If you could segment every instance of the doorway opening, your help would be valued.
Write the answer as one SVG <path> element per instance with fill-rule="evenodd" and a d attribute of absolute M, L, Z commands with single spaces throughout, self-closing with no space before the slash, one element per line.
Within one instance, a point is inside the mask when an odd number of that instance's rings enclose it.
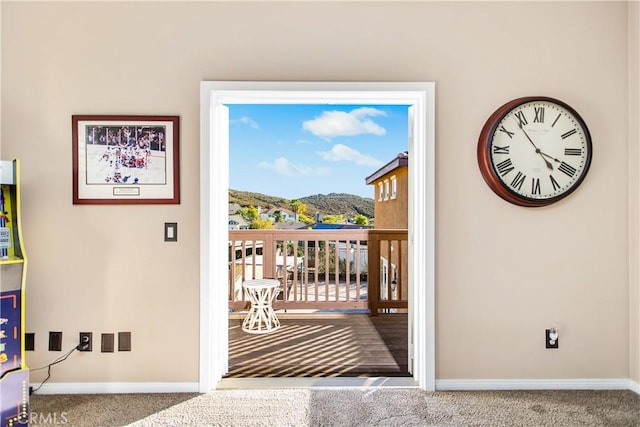
<path fill-rule="evenodd" d="M 229 172 L 229 104 L 337 104 L 360 105 L 409 105 L 409 182 L 410 194 L 408 214 L 409 224 L 408 248 L 409 266 L 409 306 L 408 310 L 409 352 L 413 360 L 413 379 L 418 387 L 427 390 L 435 390 L 435 347 L 434 222 L 435 87 L 434 83 L 361 83 L 267 82 L 202 82 L 201 87 L 201 213 L 200 336 L 200 392 L 207 392 L 216 387 L 228 369 L 228 325 L 227 288 L 216 284 L 227 283 L 228 266 L 227 261 L 228 242 L 222 237 L 227 235 Z"/>

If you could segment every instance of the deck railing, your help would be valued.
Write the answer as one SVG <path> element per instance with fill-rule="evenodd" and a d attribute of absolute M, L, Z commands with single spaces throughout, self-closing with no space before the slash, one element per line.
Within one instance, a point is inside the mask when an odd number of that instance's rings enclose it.
<path fill-rule="evenodd" d="M 279 279 L 282 288 L 274 304 L 275 309 L 341 310 L 350 309 L 369 310 L 373 316 L 382 311 L 407 308 L 407 230 L 347 229 L 333 230 L 239 230 L 229 231 L 229 269 L 228 284 L 229 308 L 233 310 L 245 310 L 248 305 L 248 299 L 244 292 L 242 285 L 245 280 L 265 278 Z"/>

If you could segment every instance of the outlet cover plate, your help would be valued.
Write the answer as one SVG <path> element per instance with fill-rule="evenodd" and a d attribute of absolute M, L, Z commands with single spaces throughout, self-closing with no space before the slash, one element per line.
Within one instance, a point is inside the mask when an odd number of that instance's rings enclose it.
<path fill-rule="evenodd" d="M 114 352 L 114 334 L 112 333 L 103 333 L 101 336 L 101 352 Z"/>
<path fill-rule="evenodd" d="M 92 333 L 90 332 L 80 332 L 79 335 L 79 343 L 81 347 L 79 351 L 87 352 L 91 352 L 92 350 Z M 82 346 L 83 343 L 89 344 L 85 347 L 82 347 Z"/>
<path fill-rule="evenodd" d="M 177 224 L 176 222 L 173 222 L 169 223 L 165 223 L 164 226 L 164 241 L 167 242 L 177 242 Z"/>
<path fill-rule="evenodd" d="M 556 338 L 555 342 L 552 345 L 550 337 L 551 329 L 546 329 L 545 332 L 545 336 L 546 348 L 551 349 L 555 349 L 559 348 L 558 346 L 559 342 L 559 338 Z"/>

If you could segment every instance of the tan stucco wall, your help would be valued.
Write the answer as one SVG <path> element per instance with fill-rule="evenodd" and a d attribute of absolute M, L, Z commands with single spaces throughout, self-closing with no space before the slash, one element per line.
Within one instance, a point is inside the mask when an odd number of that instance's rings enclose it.
<path fill-rule="evenodd" d="M 45 351 L 47 331 L 63 330 L 65 349 L 75 344 L 78 331 L 109 332 L 132 331 L 133 352 L 79 354 L 55 367 L 51 382 L 194 382 L 198 380 L 199 286 L 199 87 L 201 80 L 436 81 L 436 235 L 437 379 L 630 378 L 638 380 L 638 284 L 628 279 L 638 261 L 630 258 L 630 226 L 636 231 L 631 241 L 637 244 L 637 210 L 631 211 L 629 201 L 637 203 L 637 184 L 629 186 L 629 7 L 626 2 L 420 2 L 326 3 L 168 2 L 2 2 L 2 110 L 2 159 L 20 158 L 23 166 L 23 224 L 29 261 L 28 330 L 36 333 L 36 351 L 27 355 L 30 366 L 42 366 L 60 354 Z M 485 120 L 500 104 L 517 97 L 536 94 L 558 97 L 577 109 L 589 125 L 594 141 L 594 158 L 589 174 L 580 189 L 559 204 L 541 209 L 524 209 L 503 202 L 484 184 L 475 160 L 476 139 Z M 181 116 L 181 204 L 173 206 L 74 206 L 71 202 L 71 114 L 176 114 Z M 560 350 L 544 350 L 544 329 L 554 325 L 560 327 Z M 179 243 L 163 243 L 163 222 L 179 223 Z M 32 380 L 44 379 L 42 370 Z"/>
<path fill-rule="evenodd" d="M 375 224 L 376 228 L 385 229 L 404 229 L 408 227 L 408 167 L 404 166 L 392 171 L 382 176 L 372 184 L 372 188 L 375 189 Z M 384 183 L 386 179 L 389 183 L 389 191 L 391 194 L 391 181 L 392 177 L 396 177 L 397 189 L 397 196 L 394 198 L 380 199 L 379 190 L 379 183 L 383 183 L 383 193 L 384 191 Z"/>

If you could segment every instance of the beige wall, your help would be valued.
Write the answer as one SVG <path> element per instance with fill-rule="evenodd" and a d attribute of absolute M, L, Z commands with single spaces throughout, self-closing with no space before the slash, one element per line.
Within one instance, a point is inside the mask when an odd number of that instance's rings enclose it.
<path fill-rule="evenodd" d="M 353 3 L 87 2 L 2 2 L 2 22 L 2 159 L 20 158 L 23 165 L 23 223 L 29 263 L 28 330 L 36 333 L 36 351 L 28 354 L 31 367 L 41 366 L 60 355 L 46 351 L 47 331 L 63 330 L 65 349 L 75 345 L 78 331 L 109 332 L 132 331 L 133 352 L 80 354 L 54 368 L 52 382 L 194 382 L 198 380 L 199 275 L 199 83 L 203 80 L 436 81 L 436 234 L 437 379 L 506 379 L 639 378 L 638 277 L 638 184 L 629 185 L 630 168 L 638 168 L 637 131 L 630 142 L 629 81 L 637 86 L 637 63 L 635 78 L 629 76 L 628 8 L 638 10 L 624 2 L 470 2 Z M 594 160 L 583 186 L 564 201 L 546 208 L 528 209 L 507 204 L 489 190 L 478 171 L 475 148 L 483 122 L 501 103 L 526 94 L 557 97 L 576 108 L 587 122 L 594 140 Z M 181 116 L 181 204 L 173 206 L 74 206 L 71 202 L 71 114 L 176 114 Z M 560 327 L 560 350 L 544 350 L 544 328 Z M 163 222 L 179 223 L 179 243 L 163 243 Z M 31 381 L 44 378 L 41 371 Z"/>
<path fill-rule="evenodd" d="M 640 110 L 640 51 L 640 2 L 630 2 L 629 7 L 629 93 L 630 97 L 629 108 L 629 158 L 630 172 L 629 176 L 630 188 L 629 198 L 630 204 L 630 219 L 629 223 L 630 249 L 629 257 L 630 261 L 630 292 L 629 296 L 630 318 L 630 378 L 637 383 L 640 383 L 640 275 L 639 225 L 638 220 L 640 213 Z"/>

